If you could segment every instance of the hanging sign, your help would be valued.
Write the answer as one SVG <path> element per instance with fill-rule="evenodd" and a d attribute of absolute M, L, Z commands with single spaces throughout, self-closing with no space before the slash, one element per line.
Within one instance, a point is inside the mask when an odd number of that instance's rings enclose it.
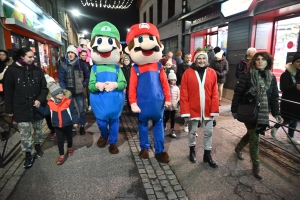
<path fill-rule="evenodd" d="M 221 4 L 221 11 L 224 17 L 228 17 L 234 15 L 248 10 L 253 1 L 254 0 L 229 0 Z"/>

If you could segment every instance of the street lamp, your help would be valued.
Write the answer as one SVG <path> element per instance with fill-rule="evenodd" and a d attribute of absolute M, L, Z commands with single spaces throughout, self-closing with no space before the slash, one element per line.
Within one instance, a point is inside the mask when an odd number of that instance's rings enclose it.
<path fill-rule="evenodd" d="M 87 33 L 88 35 L 88 31 L 84 30 L 81 32 L 86 35 Z"/>
<path fill-rule="evenodd" d="M 74 16 L 78 16 L 82 14 L 76 9 L 74 9 L 73 11 L 72 9 L 72 13 Z"/>

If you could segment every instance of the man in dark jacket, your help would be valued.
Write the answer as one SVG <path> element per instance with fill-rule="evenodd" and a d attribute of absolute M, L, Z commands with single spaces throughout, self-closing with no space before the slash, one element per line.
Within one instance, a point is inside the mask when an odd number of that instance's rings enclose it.
<path fill-rule="evenodd" d="M 180 86 L 183 73 L 191 66 L 192 62 L 191 63 L 192 55 L 190 54 L 186 54 L 184 59 L 183 63 L 180 64 L 177 68 L 177 74 L 176 72 L 177 80 L 177 85 Z"/>
<path fill-rule="evenodd" d="M 67 49 L 67 56 L 65 60 L 61 60 L 58 74 L 59 82 L 61 88 L 69 90 L 72 94 L 72 98 L 76 101 L 80 115 L 80 134 L 84 136 L 85 132 L 84 127 L 86 122 L 85 120 L 84 97 L 84 96 L 83 92 L 86 87 L 88 84 L 90 75 L 88 67 L 86 65 L 89 63 L 84 62 L 78 58 L 78 53 L 76 48 L 72 45 L 70 45 Z M 75 128 L 72 130 L 75 131 Z"/>
<path fill-rule="evenodd" d="M 16 52 L 16 60 L 7 70 L 5 74 L 5 92 L 4 96 L 5 102 L 5 112 L 17 122 L 19 131 L 21 136 L 21 147 L 23 152 L 26 152 L 26 156 L 24 164 L 24 168 L 30 168 L 33 163 L 33 158 L 31 154 L 32 148 L 32 141 L 31 122 L 35 133 L 34 138 L 35 149 L 38 157 L 44 156 L 40 144 L 43 139 L 42 128 L 42 124 L 44 117 L 35 109 L 41 104 L 46 103 L 46 97 L 48 93 L 48 90 L 46 86 L 46 81 L 43 73 L 40 67 L 34 65 L 34 54 L 31 49 L 23 48 Z"/>
<path fill-rule="evenodd" d="M 122 61 L 123 67 L 121 68 L 126 80 L 127 84 L 126 91 L 126 95 L 127 105 L 130 111 L 131 109 L 131 108 L 128 97 L 129 87 L 130 74 L 131 66 L 131 60 L 129 56 L 127 55 L 125 55 L 122 59 Z"/>
<path fill-rule="evenodd" d="M 248 64 L 249 62 L 256 52 L 256 49 L 252 47 L 251 47 L 247 49 L 245 57 L 241 59 L 237 65 L 236 66 L 236 71 L 235 76 L 238 80 L 239 78 L 239 77 L 242 72 L 246 72 L 248 69 Z"/>

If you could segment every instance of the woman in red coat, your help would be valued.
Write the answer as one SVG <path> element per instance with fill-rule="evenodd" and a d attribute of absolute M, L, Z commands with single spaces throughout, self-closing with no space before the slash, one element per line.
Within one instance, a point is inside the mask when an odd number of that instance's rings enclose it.
<path fill-rule="evenodd" d="M 197 51 L 194 55 L 194 62 L 190 68 L 186 70 L 182 77 L 180 92 L 180 107 L 181 117 L 185 117 L 185 120 L 189 120 L 189 131 L 188 136 L 190 151 L 190 161 L 194 163 L 196 160 L 195 146 L 196 144 L 196 135 L 199 121 L 202 121 L 203 126 L 204 130 L 204 154 L 203 161 L 208 162 L 211 167 L 215 168 L 219 166 L 212 160 L 211 155 L 211 150 L 213 126 L 213 122 L 214 116 L 219 116 L 219 108 L 218 91 L 217 76 L 214 70 L 208 67 L 208 57 L 206 52 L 202 51 Z"/>

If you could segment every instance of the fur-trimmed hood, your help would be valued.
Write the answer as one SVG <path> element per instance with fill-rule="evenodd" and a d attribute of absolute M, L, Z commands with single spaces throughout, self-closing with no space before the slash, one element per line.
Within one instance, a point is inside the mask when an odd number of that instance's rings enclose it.
<path fill-rule="evenodd" d="M 70 99 L 72 97 L 72 93 L 68 90 L 64 89 L 63 92 L 64 96 L 68 99 Z M 50 100 L 50 98 L 53 102 L 54 100 L 54 98 L 50 95 L 52 94 L 48 93 L 47 98 L 47 100 Z"/>
<path fill-rule="evenodd" d="M 295 76 L 297 73 L 297 69 L 294 65 L 293 67 L 293 64 L 287 64 L 286 66 L 286 70 L 293 76 Z"/>
<path fill-rule="evenodd" d="M 9 66 L 13 64 L 14 61 L 10 56 L 9 59 L 5 64 L 7 66 Z"/>

